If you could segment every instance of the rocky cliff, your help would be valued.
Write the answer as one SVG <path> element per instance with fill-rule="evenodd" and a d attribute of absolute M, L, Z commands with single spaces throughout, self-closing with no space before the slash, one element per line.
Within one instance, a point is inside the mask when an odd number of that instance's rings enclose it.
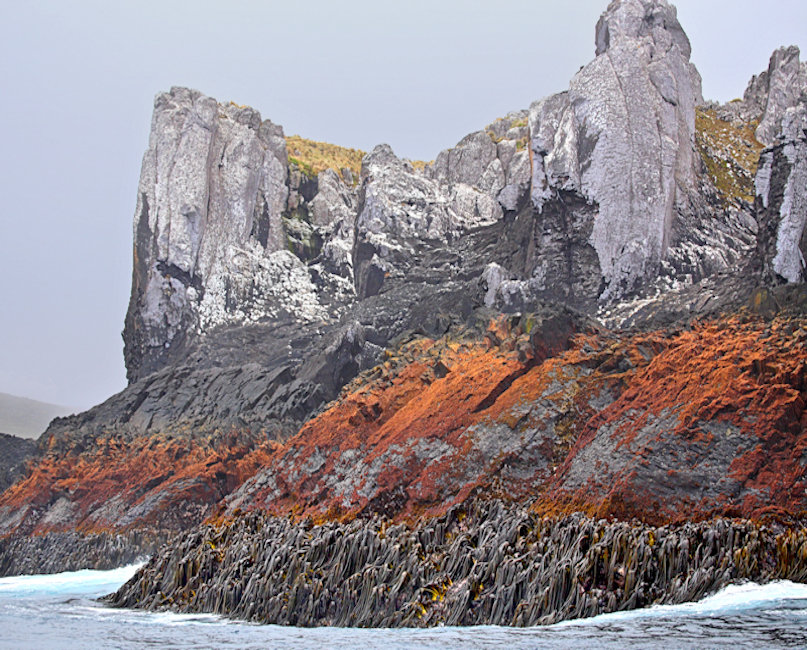
<path fill-rule="evenodd" d="M 762 153 L 755 182 L 757 198 L 757 212 L 760 229 L 758 239 L 759 252 L 770 278 L 794 283 L 804 281 L 805 263 L 804 255 L 807 250 L 807 243 L 804 239 L 805 223 L 807 219 L 807 200 L 804 189 L 807 185 L 807 103 L 802 102 L 784 111 L 777 144 Z"/>
<path fill-rule="evenodd" d="M 5 573 L 118 561 L 152 549 L 176 531 L 184 532 L 115 600 L 119 604 L 224 612 L 257 620 L 304 624 L 530 623 L 696 596 L 734 578 L 805 577 L 803 539 L 807 330 L 803 240 L 807 209 L 803 69 L 796 47 L 775 51 L 768 70 L 753 78 L 742 100 L 723 105 L 704 103 L 687 36 L 665 0 L 614 0 L 596 26 L 594 59 L 577 73 L 566 90 L 494 121 L 426 164 L 401 159 L 385 144 L 364 155 L 292 137 L 252 109 L 219 102 L 181 87 L 157 96 L 135 211 L 132 293 L 123 335 L 130 386 L 92 410 L 51 424 L 25 474 L 0 495 L 0 569 Z M 577 568 L 585 599 L 558 574 L 537 571 L 555 587 L 505 590 L 516 562 L 544 553 L 532 535 L 541 516 Z M 453 556 L 456 534 L 478 540 L 486 575 L 448 563 L 404 585 L 426 555 Z M 364 564 L 397 552 L 375 540 L 378 524 L 409 549 L 396 570 L 362 579 Z M 640 533 L 605 526 L 572 513 L 644 522 Z M 245 533 L 255 529 L 291 538 L 278 551 L 267 541 L 246 546 Z M 484 530 L 520 519 L 530 520 L 501 539 L 485 537 Z M 289 584 L 271 586 L 252 574 L 265 563 Z M 634 541 L 587 553 L 595 536 Z M 605 552 L 628 554 L 602 574 L 596 564 Z M 350 616 L 344 598 L 381 603 Z M 704 551 L 671 565 L 672 556 L 692 544 Z M 425 606 L 424 591 L 448 601 L 440 611 Z M 314 569 L 330 575 L 318 588 L 306 582 Z M 297 547 L 307 560 L 274 559 Z M 709 524 L 717 517 L 746 518 L 743 522 Z M 377 596 L 393 581 L 395 598 Z M 73 552 L 52 554 L 67 539 Z M 736 553 L 721 552 L 724 536 Z"/>

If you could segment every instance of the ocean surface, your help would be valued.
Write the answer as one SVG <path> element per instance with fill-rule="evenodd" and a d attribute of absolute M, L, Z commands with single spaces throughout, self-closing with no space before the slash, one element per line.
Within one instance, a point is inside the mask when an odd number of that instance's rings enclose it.
<path fill-rule="evenodd" d="M 620 648 L 631 646 L 646 648 L 728 648 L 807 647 L 807 585 L 779 582 L 761 586 L 751 583 L 733 586 L 699 602 L 607 615 L 540 628 L 516 629 L 493 626 L 420 630 L 307 629 L 246 624 L 208 615 L 186 615 L 109 609 L 94 599 L 115 590 L 137 570 L 136 565 L 109 571 L 81 571 L 50 575 L 24 576 L 0 579 L 0 647 L 5 648 L 329 648 L 487 648 Z"/>

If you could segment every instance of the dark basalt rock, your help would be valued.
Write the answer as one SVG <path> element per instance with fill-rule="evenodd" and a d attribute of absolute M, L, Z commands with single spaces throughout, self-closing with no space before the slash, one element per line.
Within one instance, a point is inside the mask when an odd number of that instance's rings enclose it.
<path fill-rule="evenodd" d="M 6 434 L 0 434 L 0 491 L 4 490 L 25 474 L 25 467 L 26 461 L 32 458 L 36 451 L 36 443 L 32 440 Z"/>

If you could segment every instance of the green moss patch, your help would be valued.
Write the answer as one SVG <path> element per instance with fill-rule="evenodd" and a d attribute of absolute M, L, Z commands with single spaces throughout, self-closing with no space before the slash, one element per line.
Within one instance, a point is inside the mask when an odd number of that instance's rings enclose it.
<path fill-rule="evenodd" d="M 696 144 L 708 173 L 725 204 L 737 203 L 742 200 L 752 203 L 754 199 L 754 180 L 760 153 L 764 147 L 755 137 L 756 122 L 739 124 L 720 119 L 712 109 L 700 109 L 696 110 Z"/>

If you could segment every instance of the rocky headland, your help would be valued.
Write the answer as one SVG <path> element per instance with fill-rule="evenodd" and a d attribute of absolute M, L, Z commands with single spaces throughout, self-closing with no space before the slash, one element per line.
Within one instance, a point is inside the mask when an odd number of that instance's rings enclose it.
<path fill-rule="evenodd" d="M 54 420 L 0 496 L 0 573 L 114 566 L 149 553 L 152 560 L 109 601 L 120 606 L 215 612 L 261 622 L 306 625 L 538 624 L 656 603 L 683 602 L 738 580 L 807 579 L 807 381 L 807 291 L 804 256 L 807 245 L 807 66 L 794 46 L 774 51 L 768 69 L 752 78 L 742 99 L 722 105 L 705 101 L 686 35 L 666 0 L 614 0 L 595 27 L 595 58 L 574 76 L 567 90 L 500 118 L 427 163 L 401 159 L 385 144 L 366 154 L 292 136 L 251 108 L 223 103 L 182 87 L 158 95 L 136 198 L 132 292 L 123 335 L 129 387 L 86 413 Z"/>

